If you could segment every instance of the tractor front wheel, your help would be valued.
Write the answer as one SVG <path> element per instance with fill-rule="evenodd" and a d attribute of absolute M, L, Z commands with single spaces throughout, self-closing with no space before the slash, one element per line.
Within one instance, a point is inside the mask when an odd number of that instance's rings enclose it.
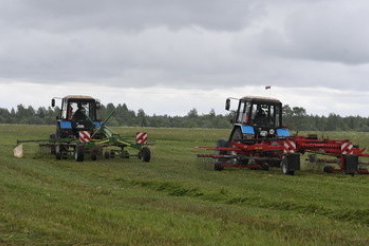
<path fill-rule="evenodd" d="M 242 142 L 243 138 L 243 135 L 241 130 L 240 127 L 236 127 L 233 131 L 231 136 L 230 138 L 230 142 Z"/>
<path fill-rule="evenodd" d="M 143 147 L 140 151 L 138 155 L 139 159 L 140 159 L 144 162 L 149 162 L 151 158 L 151 153 L 149 148 L 147 147 Z"/>
<path fill-rule="evenodd" d="M 78 162 L 83 162 L 84 160 L 84 146 L 80 145 L 77 145 L 75 149 L 75 160 Z"/>

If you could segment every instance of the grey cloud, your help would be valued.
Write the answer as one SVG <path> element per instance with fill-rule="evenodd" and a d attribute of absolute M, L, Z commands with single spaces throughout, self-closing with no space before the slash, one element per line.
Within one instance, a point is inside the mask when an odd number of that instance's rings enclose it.
<path fill-rule="evenodd" d="M 263 5 L 254 0 L 245 1 L 241 0 L 225 1 L 227 0 L 205 0 L 199 1 L 167 0 L 138 0 L 134 1 L 122 0 L 107 0 L 103 1 L 95 0 L 76 0 L 70 1 L 48 0 L 35 0 L 31 1 L 21 0 L 7 1 L 0 3 L 0 11 L 3 21 L 6 19 L 14 25 L 20 27 L 36 28 L 45 29 L 49 31 L 91 28 L 113 28 L 133 30 L 156 26 L 167 26 L 171 28 L 181 28 L 193 25 L 216 30 L 237 30 L 242 28 L 255 18 L 258 17 L 263 10 Z"/>
<path fill-rule="evenodd" d="M 335 62 L 354 65 L 357 64 L 364 64 L 369 62 L 369 49 L 367 44 L 369 43 L 369 32 L 366 31 L 365 26 L 368 20 L 369 3 L 365 1 L 343 1 L 320 1 L 312 3 L 308 1 L 287 16 L 284 23 L 284 28 L 277 29 L 268 28 L 261 32 L 259 39 L 261 49 L 270 54 L 298 59 L 314 60 L 324 62 Z"/>
<path fill-rule="evenodd" d="M 0 76 L 5 80 L 19 80 L 40 83 L 52 83 L 79 82 L 119 87 L 136 87 L 159 86 L 167 88 L 195 88 L 204 89 L 238 87 L 248 85 L 258 86 L 268 84 L 286 87 L 308 87 L 322 85 L 333 88 L 345 87 L 348 81 L 354 81 L 353 88 L 360 88 L 368 74 L 367 59 L 367 35 L 363 28 L 350 28 L 358 25 L 362 19 L 367 5 L 363 4 L 348 10 L 344 0 L 330 1 L 285 0 L 275 1 L 234 1 L 217 0 L 193 1 L 160 0 L 156 1 L 120 1 L 116 0 L 98 1 L 83 0 L 65 1 L 43 0 L 14 0 L 0 2 L 0 28 L 4 34 L 0 36 Z M 352 17 L 354 12 L 356 17 L 347 24 L 343 20 L 345 16 Z M 358 67 L 354 64 L 365 64 Z"/>

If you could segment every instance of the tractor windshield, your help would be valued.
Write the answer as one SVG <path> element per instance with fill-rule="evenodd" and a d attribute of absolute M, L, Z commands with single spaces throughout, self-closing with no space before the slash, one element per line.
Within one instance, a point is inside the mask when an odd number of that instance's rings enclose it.
<path fill-rule="evenodd" d="M 251 107 L 251 112 L 250 123 L 257 126 L 262 127 L 267 127 L 276 128 L 280 127 L 280 105 L 261 103 L 253 103 Z"/>
<path fill-rule="evenodd" d="M 75 100 L 77 101 L 71 100 L 66 100 L 63 102 L 62 109 L 62 113 L 61 118 L 68 120 L 80 120 L 86 118 L 87 115 L 92 121 L 95 120 L 95 110 L 94 105 L 95 105 L 94 101 L 80 100 Z"/>

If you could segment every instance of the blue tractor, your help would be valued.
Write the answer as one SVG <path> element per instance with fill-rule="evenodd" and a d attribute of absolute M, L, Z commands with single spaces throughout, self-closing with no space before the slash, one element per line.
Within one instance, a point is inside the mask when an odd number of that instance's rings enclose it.
<path fill-rule="evenodd" d="M 234 118 L 230 121 L 234 126 L 229 138 L 229 142 L 240 142 L 246 144 L 254 144 L 266 139 L 267 138 L 277 138 L 290 136 L 289 130 L 284 126 L 282 124 L 282 103 L 278 100 L 273 98 L 259 97 L 254 97 L 248 96 L 240 99 L 230 98 L 226 99 L 226 110 L 233 112 Z M 231 110 L 231 100 L 238 100 L 238 105 L 237 110 Z"/>
<path fill-rule="evenodd" d="M 92 135 L 95 129 L 97 129 L 102 125 L 102 120 L 97 119 L 97 111 L 100 107 L 100 101 L 92 97 L 88 96 L 73 95 L 69 95 L 62 98 L 57 98 L 61 100 L 61 108 L 58 116 L 57 117 L 57 127 L 55 135 L 55 138 L 69 138 L 78 137 L 80 131 L 89 131 Z M 52 100 L 52 107 L 55 107 L 55 97 Z"/>

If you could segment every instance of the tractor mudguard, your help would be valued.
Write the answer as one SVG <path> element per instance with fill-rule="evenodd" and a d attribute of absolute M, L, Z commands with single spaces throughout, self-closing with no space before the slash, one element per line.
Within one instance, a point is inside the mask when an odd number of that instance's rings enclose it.
<path fill-rule="evenodd" d="M 286 128 L 279 128 L 281 129 L 276 129 L 276 135 L 279 137 L 287 137 L 291 136 L 289 130 Z"/>
<path fill-rule="evenodd" d="M 241 128 L 242 134 L 255 134 L 254 127 L 247 125 L 241 125 Z"/>
<path fill-rule="evenodd" d="M 103 122 L 101 121 L 94 121 L 93 123 L 96 128 L 98 128 L 102 126 Z"/>
<path fill-rule="evenodd" d="M 58 123 L 60 127 L 60 129 L 72 129 L 72 122 L 70 121 L 59 121 Z"/>

